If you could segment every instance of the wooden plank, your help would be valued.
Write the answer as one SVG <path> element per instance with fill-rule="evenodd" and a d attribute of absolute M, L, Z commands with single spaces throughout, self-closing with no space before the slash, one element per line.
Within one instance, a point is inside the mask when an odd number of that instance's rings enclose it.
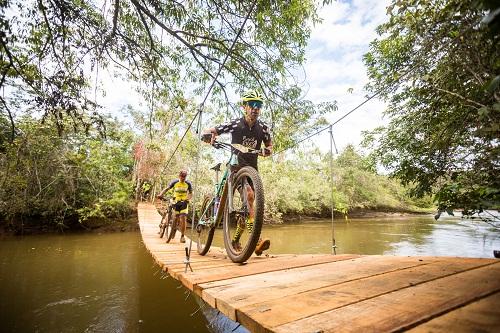
<path fill-rule="evenodd" d="M 309 266 L 236 279 L 229 280 L 217 283 L 217 287 L 210 288 L 210 283 L 199 286 L 205 288 L 202 293 L 202 297 L 206 302 L 215 307 L 232 319 L 236 321 L 236 309 L 252 304 L 278 299 L 282 297 L 358 279 L 415 266 L 428 264 L 435 261 L 435 258 L 404 258 L 376 256 L 370 256 L 350 260 Z"/>
<path fill-rule="evenodd" d="M 500 332 L 500 291 L 480 300 L 464 306 L 431 320 L 408 331 L 410 333 L 437 332 L 452 332 L 456 333 L 465 332 Z"/>
<path fill-rule="evenodd" d="M 236 319 L 253 332 L 262 326 L 271 332 L 274 327 L 347 305 L 433 280 L 482 266 L 488 264 L 482 260 L 467 258 L 457 258 L 445 262 L 433 262 L 426 265 L 422 265 L 371 276 L 348 282 L 317 289 L 311 291 L 298 293 L 272 300 L 244 306 L 238 309 Z M 262 289 L 266 291 L 261 294 L 264 301 L 267 297 L 268 289 Z M 282 288 L 288 292 L 290 288 L 285 284 Z"/>
<path fill-rule="evenodd" d="M 274 331 L 281 332 L 296 331 L 305 332 L 339 330 L 363 331 L 370 330 L 381 331 L 405 329 L 429 321 L 413 330 L 440 330 L 469 331 L 479 329 L 493 331 L 499 328 L 500 308 L 499 269 L 488 270 L 484 267 L 465 272 L 470 267 L 489 264 L 493 267 L 498 267 L 497 261 L 484 259 L 424 258 L 340 256 L 320 255 L 252 257 L 246 265 L 235 264 L 230 261 L 222 248 L 212 248 L 208 256 L 200 256 L 192 249 L 191 264 L 195 272 L 184 273 L 185 244 L 179 242 L 180 234 L 168 244 L 158 236 L 158 227 L 161 217 L 152 204 L 140 203 L 138 207 L 139 224 L 143 243 L 156 262 L 186 286 L 200 295 L 211 305 L 256 331 Z M 480 301 L 468 304 L 481 297 Z"/>
<path fill-rule="evenodd" d="M 236 264 L 223 270 L 217 269 L 209 269 L 198 272 L 193 272 L 183 273 L 176 276 L 185 286 L 194 291 L 197 295 L 201 295 L 202 288 L 197 287 L 198 284 L 228 279 L 235 277 L 251 275 L 290 268 L 300 267 L 342 260 L 347 260 L 359 257 L 359 255 L 340 255 L 336 256 L 330 255 L 293 255 L 292 258 L 286 257 L 252 257 L 247 264 L 242 265 Z M 263 264 L 257 265 L 260 261 Z"/>
<path fill-rule="evenodd" d="M 273 332 L 342 332 L 391 331 L 402 330 L 421 323 L 448 311 L 493 293 L 500 291 L 500 263 L 495 263 L 487 266 L 446 277 L 386 294 L 333 310 L 329 311 L 273 328 Z"/>
<path fill-rule="evenodd" d="M 217 271 L 221 273 L 220 268 L 225 268 L 232 269 L 236 264 L 231 261 L 224 256 L 224 258 L 218 260 L 212 259 L 204 261 L 202 260 L 199 261 L 195 260 L 190 261 L 195 262 L 199 265 L 196 265 L 196 271 L 206 271 L 213 268 L 218 268 Z M 167 272 L 172 275 L 176 277 L 185 272 L 184 271 L 185 265 L 172 264 L 174 265 L 168 265 Z M 247 263 L 248 264 L 256 265 L 260 265 L 266 262 L 270 258 L 263 258 L 251 257 Z M 278 256 L 274 256 L 270 259 L 280 258 L 286 260 L 283 258 L 292 258 L 294 255 L 282 255 Z M 203 258 L 205 257 L 198 256 L 198 258 Z M 192 265 L 193 271 L 195 267 Z"/>

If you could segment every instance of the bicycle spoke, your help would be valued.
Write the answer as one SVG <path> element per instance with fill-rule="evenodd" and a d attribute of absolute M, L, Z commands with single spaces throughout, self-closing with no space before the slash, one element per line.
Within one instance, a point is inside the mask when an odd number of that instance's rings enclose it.
<path fill-rule="evenodd" d="M 210 197 L 206 197 L 202 205 L 202 215 L 198 224 L 196 227 L 197 237 L 197 250 L 200 255 L 205 255 L 208 251 L 211 245 L 213 237 L 215 231 L 214 220 L 214 205 L 213 201 Z"/>
<path fill-rule="evenodd" d="M 259 238 L 263 217 L 263 193 L 261 181 L 255 169 L 248 167 L 243 167 L 236 175 L 231 191 L 233 206 L 231 211 L 227 207 L 224 222 L 225 243 L 228 254 L 234 262 L 242 262 L 249 258 L 254 250 Z M 256 190 L 256 182 L 258 186 Z"/>

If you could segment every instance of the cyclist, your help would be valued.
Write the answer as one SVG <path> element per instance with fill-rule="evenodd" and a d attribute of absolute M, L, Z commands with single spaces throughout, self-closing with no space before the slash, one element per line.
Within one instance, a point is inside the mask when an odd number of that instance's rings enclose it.
<path fill-rule="evenodd" d="M 259 92 L 254 90 L 242 94 L 242 101 L 243 117 L 231 121 L 206 130 L 205 133 L 211 133 L 210 143 L 212 144 L 217 136 L 224 133 L 231 133 L 232 138 L 231 143 L 236 144 L 240 144 L 246 147 L 263 151 L 263 156 L 269 156 L 272 151 L 272 143 L 270 131 L 268 125 L 259 119 L 260 112 L 263 105 L 263 99 Z M 247 190 L 249 205 L 249 217 L 246 222 L 247 229 L 251 232 L 253 225 L 255 213 L 253 206 L 254 199 L 255 199 L 253 190 L 251 186 L 247 185 Z M 238 167 L 251 166 L 258 171 L 257 160 L 257 154 L 242 154 L 238 155 Z M 270 239 L 260 239 L 256 246 L 255 253 L 259 256 L 270 247 Z M 241 248 L 239 241 L 244 229 L 237 223 L 237 228 L 234 236 L 232 242 L 235 249 Z M 262 143 L 265 148 L 262 149 Z"/>
<path fill-rule="evenodd" d="M 172 194 L 175 202 L 174 209 L 175 216 L 178 220 L 181 233 L 180 243 L 185 243 L 184 235 L 186 230 L 187 219 L 188 209 L 188 204 L 191 199 L 192 195 L 192 185 L 190 181 L 186 180 L 187 174 L 187 170 L 181 170 L 179 173 L 179 178 L 174 180 L 170 183 L 168 187 L 161 191 L 158 197 L 161 198 L 168 191 Z"/>

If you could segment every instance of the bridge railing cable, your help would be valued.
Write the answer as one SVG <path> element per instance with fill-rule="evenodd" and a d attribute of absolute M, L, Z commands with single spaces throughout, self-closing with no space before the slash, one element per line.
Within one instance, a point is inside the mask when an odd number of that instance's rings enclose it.
<path fill-rule="evenodd" d="M 305 141 L 323 132 L 338 123 L 357 110 L 362 106 L 383 92 L 393 88 L 387 84 L 386 86 L 382 87 L 377 90 L 363 101 L 356 106 L 341 117 L 330 124 L 297 141 L 286 147 L 276 152 L 273 152 L 272 156 L 277 155 L 283 152 L 293 148 Z M 421 61 L 410 67 L 399 76 L 397 78 L 394 83 L 397 83 L 401 81 L 401 79 L 405 77 L 414 71 L 418 69 L 424 64 L 426 59 L 429 59 L 433 56 L 427 55 L 426 57 L 422 57 Z M 478 22 L 472 24 L 459 34 L 454 37 L 453 40 L 458 40 L 463 37 L 463 35 L 475 27 Z M 451 40 L 448 43 L 444 43 L 434 51 L 434 54 L 437 55 L 444 50 L 443 49 L 451 44 Z"/>
<path fill-rule="evenodd" d="M 380 89 L 368 97 L 362 102 L 341 117 L 332 123 L 322 128 L 295 142 L 289 146 L 275 152 L 273 152 L 273 156 L 282 153 L 299 145 L 303 142 L 325 131 L 331 127 L 329 126 L 334 126 L 352 113 L 357 110 L 371 100 L 388 88 L 383 88 L 385 89 Z"/>

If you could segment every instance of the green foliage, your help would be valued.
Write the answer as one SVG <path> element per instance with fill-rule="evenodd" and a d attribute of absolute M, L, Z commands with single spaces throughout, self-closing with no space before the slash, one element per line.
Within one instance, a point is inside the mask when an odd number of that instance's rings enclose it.
<path fill-rule="evenodd" d="M 432 201 L 427 198 L 419 200 L 413 200 L 407 194 L 407 190 L 394 180 L 377 174 L 369 157 L 365 157 L 356 152 L 352 146 L 348 146 L 339 156 L 334 159 L 333 182 L 333 189 L 331 183 L 329 154 L 323 155 L 317 150 L 308 151 L 301 153 L 297 153 L 293 160 L 275 161 L 262 161 L 259 168 L 265 186 L 266 204 L 266 212 L 268 220 L 280 220 L 283 215 L 329 215 L 333 195 L 334 210 L 338 213 L 347 215 L 352 211 L 360 209 L 397 211 L 424 211 L 432 207 Z"/>
<path fill-rule="evenodd" d="M 1 113 L 0 116 L 0 152 L 4 152 L 5 148 L 5 145 L 10 141 L 11 141 L 13 136 L 12 129 L 7 119 Z"/>
<path fill-rule="evenodd" d="M 10 98 L 1 100 L 13 121 L 18 110 L 36 110 L 45 118 L 50 117 L 60 132 L 72 127 L 85 130 L 95 125 L 104 131 L 104 126 L 94 97 L 97 92 L 91 88 L 100 78 L 98 73 L 104 69 L 114 69 L 117 75 L 140 84 L 140 89 L 148 103 L 152 100 L 175 104 L 182 108 L 187 97 L 202 95 L 218 71 L 223 59 L 228 58 L 212 92 L 213 102 L 228 114 L 234 106 L 228 96 L 249 89 L 260 89 L 272 102 L 269 107 L 276 121 L 287 117 L 288 107 L 295 104 L 300 95 L 290 95 L 298 89 L 292 74 L 304 61 L 304 54 L 312 25 L 320 21 L 316 11 L 322 3 L 312 0 L 274 1 L 258 0 L 252 10 L 253 1 L 207 1 L 201 0 L 177 2 L 141 1 L 136 0 L 103 2 L 75 0 L 63 1 L 37 1 L 11 0 L 1 2 L 2 14 L 0 18 L 0 87 L 10 87 Z M 231 45 L 248 14 L 248 19 L 232 51 Z"/>
<path fill-rule="evenodd" d="M 118 189 L 115 189 L 110 198 L 97 198 L 97 200 L 93 200 L 92 206 L 86 206 L 76 210 L 82 222 L 83 222 L 91 218 L 105 218 L 114 217 L 125 218 L 130 214 L 131 202 L 130 197 L 133 187 L 131 182 L 121 180 L 118 184 Z"/>
<path fill-rule="evenodd" d="M 500 92 L 497 79 L 500 74 L 500 50 L 498 46 L 499 36 L 491 33 L 492 26 L 484 23 L 488 1 L 457 0 L 435 1 L 394 1 L 388 9 L 389 20 L 377 29 L 382 38 L 372 41 L 370 52 L 364 56 L 371 82 L 367 88 L 372 91 L 382 89 L 382 95 L 389 104 L 386 113 L 391 120 L 388 126 L 367 133 L 365 143 L 369 146 L 376 146 L 373 156 L 395 177 L 411 188 L 412 195 L 418 198 L 433 194 L 440 210 L 463 209 L 466 214 L 485 209 L 500 207 L 500 190 L 499 171 L 500 149 L 498 143 L 500 135 Z"/>
<path fill-rule="evenodd" d="M 118 129 L 114 123 L 107 122 L 108 136 L 104 139 L 96 133 L 87 136 L 82 134 L 67 134 L 61 137 L 52 123 L 41 124 L 36 120 L 25 118 L 19 122 L 19 132 L 12 144 L 6 145 L 5 152 L 0 154 L 0 203 L 0 215 L 9 218 L 24 216 L 43 217 L 45 220 L 63 222 L 65 218 L 78 215 L 83 219 L 99 216 L 114 217 L 123 217 L 130 212 L 130 196 L 132 192 L 132 184 L 130 178 L 132 167 L 132 158 L 130 148 L 133 138 L 132 134 Z"/>

